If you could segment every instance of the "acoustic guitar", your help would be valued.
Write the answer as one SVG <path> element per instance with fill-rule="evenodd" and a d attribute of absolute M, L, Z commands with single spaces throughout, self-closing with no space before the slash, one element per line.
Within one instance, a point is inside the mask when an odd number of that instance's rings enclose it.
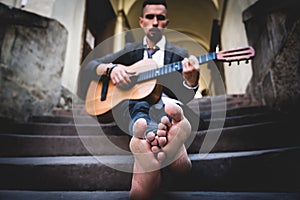
<path fill-rule="evenodd" d="M 181 61 L 159 67 L 157 65 L 155 61 L 151 59 L 144 59 L 126 68 L 129 74 L 133 74 L 131 77 L 131 83 L 126 87 L 121 88 L 115 85 L 110 80 L 106 80 L 92 81 L 89 85 L 85 101 L 85 108 L 88 114 L 100 117 L 111 111 L 116 105 L 125 100 L 136 100 L 145 98 L 151 95 L 151 99 L 155 101 L 159 98 L 162 90 L 157 87 L 156 82 L 156 78 L 182 69 L 182 65 Z M 245 60 L 247 63 L 255 54 L 255 50 L 250 46 L 228 50 L 223 50 L 219 52 L 211 52 L 207 54 L 198 56 L 196 57 L 201 65 L 202 64 L 212 60 L 227 62 L 238 62 Z M 108 79 L 107 77 L 103 77 L 104 79 Z"/>

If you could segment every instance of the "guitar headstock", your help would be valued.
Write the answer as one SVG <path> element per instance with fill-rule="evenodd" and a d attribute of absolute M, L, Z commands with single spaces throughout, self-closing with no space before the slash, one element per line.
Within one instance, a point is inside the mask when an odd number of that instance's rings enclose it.
<path fill-rule="evenodd" d="M 255 53 L 255 52 L 253 48 L 254 47 L 248 46 L 247 47 L 243 47 L 229 50 L 223 50 L 219 52 L 216 53 L 217 60 L 225 62 L 229 62 L 229 63 L 237 61 L 239 65 L 239 62 L 245 60 L 247 63 L 248 61 L 248 60 L 254 57 Z"/>

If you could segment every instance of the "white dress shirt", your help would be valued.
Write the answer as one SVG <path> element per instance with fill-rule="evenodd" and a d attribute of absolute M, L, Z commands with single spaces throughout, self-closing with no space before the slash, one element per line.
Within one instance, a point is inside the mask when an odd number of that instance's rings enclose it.
<path fill-rule="evenodd" d="M 160 67 L 164 66 L 164 60 L 165 48 L 166 40 L 165 36 L 162 36 L 162 39 L 156 44 L 155 48 L 159 48 L 159 50 L 155 52 L 152 56 L 152 59 L 157 63 L 158 67 Z M 161 98 L 155 106 L 158 110 L 160 108 L 165 104 L 169 102 L 177 103 L 178 104 L 182 104 L 181 102 L 175 99 L 173 99 L 169 97 L 164 93 L 163 92 Z M 148 54 L 146 49 L 149 48 L 149 45 L 147 44 L 146 37 L 144 37 L 143 42 L 144 47 L 145 47 L 143 60 L 144 59 L 148 59 Z"/>

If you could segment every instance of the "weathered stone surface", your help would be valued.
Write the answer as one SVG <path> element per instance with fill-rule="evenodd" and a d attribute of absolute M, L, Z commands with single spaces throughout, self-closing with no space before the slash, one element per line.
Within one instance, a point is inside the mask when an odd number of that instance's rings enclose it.
<path fill-rule="evenodd" d="M 243 13 L 243 17 L 245 24 L 250 45 L 254 47 L 256 51 L 256 55 L 253 61 L 253 76 L 247 92 L 259 102 L 277 109 L 289 112 L 295 112 L 296 108 L 300 108 L 300 36 L 300 20 L 299 5 L 298 1 L 292 0 L 283 1 L 279 0 L 267 0 L 263 1 L 259 1 L 249 8 Z"/>
<path fill-rule="evenodd" d="M 67 31 L 59 22 L 27 12 L 16 9 L 10 8 L 2 4 L 0 4 L 0 59 L 0 101 L 0 117 L 8 118 L 17 121 L 27 121 L 28 117 L 35 115 L 41 115 L 48 112 L 58 103 L 61 92 L 61 78 L 64 62 L 65 53 L 67 41 Z"/>

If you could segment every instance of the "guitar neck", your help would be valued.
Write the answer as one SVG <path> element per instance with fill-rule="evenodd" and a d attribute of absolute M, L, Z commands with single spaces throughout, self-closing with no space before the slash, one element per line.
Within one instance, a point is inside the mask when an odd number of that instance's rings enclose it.
<path fill-rule="evenodd" d="M 141 82 L 153 79 L 176 71 L 182 70 L 182 62 L 180 61 L 178 62 L 177 62 L 162 66 L 162 67 L 154 69 L 140 73 L 138 78 L 137 81 L 137 82 Z M 216 53 L 214 52 L 212 52 L 207 54 L 199 56 L 196 57 L 199 63 L 199 64 L 203 64 L 211 60 L 215 60 L 216 58 Z"/>

